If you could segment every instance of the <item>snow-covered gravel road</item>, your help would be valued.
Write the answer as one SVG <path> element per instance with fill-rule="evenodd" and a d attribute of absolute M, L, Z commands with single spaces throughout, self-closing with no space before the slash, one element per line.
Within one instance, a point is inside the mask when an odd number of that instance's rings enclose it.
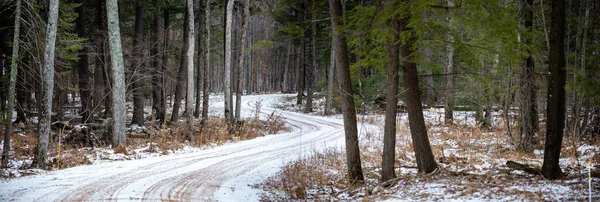
<path fill-rule="evenodd" d="M 42 175 L 0 181 L 0 201 L 94 201 L 105 200 L 128 201 L 161 201 L 166 200 L 189 201 L 258 201 L 260 190 L 252 189 L 251 185 L 262 182 L 277 173 L 284 164 L 311 152 L 330 147 L 343 147 L 344 134 L 342 120 L 324 117 L 318 117 L 278 110 L 277 112 L 287 119 L 287 126 L 293 128 L 291 132 L 267 136 L 208 149 L 193 153 L 178 155 L 171 155 L 128 161 L 123 161 L 76 167 L 47 173 Z M 247 116 L 254 112 L 254 103 L 262 99 L 261 114 L 266 115 L 276 111 L 271 105 L 281 101 L 282 95 L 256 95 L 243 97 L 242 108 Z M 215 103 L 215 107 L 223 105 Z"/>

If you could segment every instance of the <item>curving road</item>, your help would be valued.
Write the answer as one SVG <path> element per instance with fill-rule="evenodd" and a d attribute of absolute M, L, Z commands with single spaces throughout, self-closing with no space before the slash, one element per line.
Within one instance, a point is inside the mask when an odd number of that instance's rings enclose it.
<path fill-rule="evenodd" d="M 343 126 L 340 120 L 277 110 L 287 121 L 292 130 L 288 133 L 267 136 L 187 154 L 165 156 L 76 167 L 57 171 L 42 175 L 32 176 L 0 182 L 0 201 L 97 201 L 101 200 L 132 201 L 161 201 L 165 200 L 188 201 L 258 201 L 260 190 L 252 189 L 251 185 L 261 182 L 277 173 L 284 164 L 308 153 L 330 147 L 343 147 Z M 242 100 L 242 108 L 247 114 L 251 114 L 255 102 L 262 100 L 263 106 L 261 110 L 263 115 L 269 114 L 276 110 L 270 106 L 274 103 L 279 102 L 282 95 L 266 95 L 244 96 Z M 215 107 L 222 106 L 222 103 L 215 103 Z"/>

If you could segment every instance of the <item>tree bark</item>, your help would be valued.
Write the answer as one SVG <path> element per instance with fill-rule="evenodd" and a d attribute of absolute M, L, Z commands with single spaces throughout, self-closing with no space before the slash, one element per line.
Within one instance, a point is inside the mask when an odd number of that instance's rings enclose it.
<path fill-rule="evenodd" d="M 11 63 L 8 92 L 7 120 L 5 130 L 4 136 L 4 140 L 1 164 L 1 168 L 6 168 L 8 165 L 10 146 L 10 141 L 12 133 L 12 125 L 13 111 L 15 103 L 15 97 L 17 74 L 18 68 L 19 46 L 21 11 L 21 0 L 16 0 L 15 19 L 13 39 L 13 48 L 12 52 Z"/>
<path fill-rule="evenodd" d="M 556 1 L 552 1 L 552 6 L 550 39 L 549 64 L 550 74 L 548 80 L 547 112 L 546 137 L 543 166 L 542 167 L 542 174 L 545 178 L 553 180 L 561 177 L 562 173 L 559 165 L 560 153 L 562 145 L 563 134 L 565 115 L 565 92 L 566 74 L 565 65 L 566 65 L 564 48 L 565 30 L 565 1 L 560 0 Z"/>
<path fill-rule="evenodd" d="M 171 122 L 175 123 L 179 121 L 180 116 L 179 113 L 181 106 L 181 100 L 184 99 L 186 91 L 185 91 L 187 67 L 187 49 L 191 45 L 183 41 L 183 46 L 181 50 L 181 56 L 179 68 L 177 76 L 175 91 L 175 99 L 174 101 Z M 188 12 L 185 12 L 183 34 L 184 40 L 186 40 L 185 38 L 189 33 L 189 21 Z"/>
<path fill-rule="evenodd" d="M 412 50 L 415 40 L 414 38 L 409 38 L 401 46 L 403 77 L 406 90 L 406 100 L 408 111 L 409 125 L 417 162 L 417 165 L 419 172 L 430 173 L 438 168 L 433 156 L 424 121 L 421 98 L 421 94 L 419 88 L 419 80 L 416 65 L 413 59 L 414 50 Z M 408 15 L 400 19 L 399 26 L 401 31 L 406 32 L 414 32 L 408 26 L 411 17 Z M 405 2 L 409 2 L 409 0 L 405 0 Z"/>
<path fill-rule="evenodd" d="M 163 88 L 163 76 L 165 72 L 162 71 L 163 63 L 162 59 L 164 53 L 162 49 L 164 36 L 160 21 L 161 21 L 160 11 L 162 10 L 162 2 L 159 0 L 154 0 L 155 10 L 152 28 L 153 36 L 153 44 L 151 49 L 153 74 L 152 75 L 152 107 L 155 114 L 154 118 L 159 121 L 159 127 L 161 127 L 165 124 L 166 111 L 163 107 L 165 101 L 162 86 Z"/>
<path fill-rule="evenodd" d="M 120 146 L 125 146 L 126 142 L 125 129 L 126 126 L 125 121 L 125 88 L 124 69 L 120 34 L 118 6 L 117 0 L 107 0 L 106 2 L 108 29 L 109 43 L 111 52 L 112 78 L 112 93 L 113 97 L 112 106 L 113 110 L 112 115 L 113 120 L 112 133 L 112 145 L 114 149 Z"/>
<path fill-rule="evenodd" d="M 522 59 L 522 65 L 523 71 L 521 74 L 520 104 L 520 138 L 520 149 L 528 153 L 533 152 L 535 127 L 537 120 L 537 107 L 536 102 L 535 81 L 534 62 L 531 49 L 526 47 L 531 45 L 529 34 L 527 32 L 532 29 L 533 15 L 533 0 L 521 0 L 519 5 L 520 11 L 520 22 L 522 25 L 521 41 L 521 45 L 525 47 L 525 52 Z"/>
<path fill-rule="evenodd" d="M 194 138 L 193 118 L 194 84 L 194 52 L 195 46 L 194 31 L 194 5 L 193 0 L 187 0 L 187 11 L 188 21 L 187 27 L 188 31 L 186 36 L 186 44 L 188 44 L 186 51 L 186 57 L 185 57 L 187 69 L 187 100 L 186 98 L 187 123 L 189 131 L 189 138 L 192 139 Z"/>
<path fill-rule="evenodd" d="M 399 61 L 399 57 L 400 29 L 397 15 L 393 15 L 391 21 L 391 26 L 389 31 L 392 36 L 388 49 L 388 58 L 386 71 L 387 77 L 386 83 L 387 87 L 385 118 L 382 163 L 381 180 L 379 181 L 384 182 L 396 177 L 394 168 L 395 162 L 396 123 L 396 118 L 398 98 L 398 87 L 399 83 L 398 79 Z M 394 2 L 391 7 L 394 11 L 397 6 Z"/>
<path fill-rule="evenodd" d="M 82 123 L 86 123 L 90 120 L 91 110 L 92 108 L 90 86 L 90 77 L 88 60 L 89 46 L 86 44 L 84 44 L 82 52 L 78 56 L 78 64 L 77 62 L 78 70 L 79 82 L 78 82 L 80 94 L 81 106 L 80 113 L 82 117 Z M 76 27 L 78 34 L 79 38 L 87 38 L 85 16 L 83 0 L 77 0 L 74 2 L 81 5 L 75 9 L 78 14 L 78 17 L 76 21 Z"/>
<path fill-rule="evenodd" d="M 136 0 L 135 26 L 133 43 L 132 64 L 131 68 L 133 83 L 133 102 L 134 108 L 132 120 L 131 124 L 144 125 L 144 95 L 142 90 L 143 86 L 142 73 L 141 69 L 143 56 L 142 49 L 143 38 L 144 24 L 143 20 L 144 16 L 144 9 L 143 2 Z"/>
<path fill-rule="evenodd" d="M 201 81 L 202 73 L 202 57 L 204 56 L 203 52 L 203 48 L 201 36 L 203 32 L 202 30 L 203 16 L 202 18 L 203 1 L 198 1 L 198 13 L 195 13 L 196 17 L 196 21 L 198 29 L 196 33 L 195 44 L 196 42 L 197 53 L 195 57 L 196 61 L 196 65 L 195 70 L 196 68 L 195 89 L 195 99 L 194 114 L 193 112 L 194 118 L 199 118 L 200 116 L 201 101 L 202 101 L 201 95 L 202 85 Z"/>
<path fill-rule="evenodd" d="M 167 0 L 165 2 L 166 6 L 163 10 L 164 22 L 164 28 L 163 32 L 164 38 L 164 44 L 162 48 L 162 63 L 161 86 L 161 93 L 162 98 L 161 112 L 164 113 L 160 115 L 165 118 L 162 122 L 163 125 L 166 124 L 167 117 L 167 113 L 166 109 L 167 105 L 167 95 L 166 91 L 167 89 L 167 85 L 165 77 L 166 73 L 169 68 L 169 50 L 170 32 L 169 34 L 170 28 L 170 20 L 169 1 Z"/>
<path fill-rule="evenodd" d="M 304 46 L 304 42 L 305 41 L 301 40 L 299 48 L 301 54 L 299 54 L 298 59 L 298 64 L 299 70 L 298 68 L 297 88 L 298 93 L 297 98 L 297 105 L 301 105 L 303 101 L 303 95 L 305 74 L 304 61 L 304 56 L 303 52 Z"/>
<path fill-rule="evenodd" d="M 54 80 L 54 64 L 55 46 L 59 9 L 59 0 L 50 0 L 47 29 L 46 33 L 44 57 L 44 65 L 42 74 L 43 76 L 42 80 L 43 84 L 43 99 L 42 97 L 43 108 L 40 115 L 40 134 L 38 138 L 38 143 L 36 149 L 36 155 L 31 167 L 42 168 L 46 167 L 48 142 L 51 131 L 51 121 Z"/>
<path fill-rule="evenodd" d="M 446 87 L 445 118 L 445 123 L 451 125 L 453 124 L 453 116 L 454 100 L 453 89 L 454 87 L 453 82 L 454 78 L 453 73 L 453 60 L 454 52 L 452 43 L 453 41 L 453 37 L 451 31 L 447 32 L 446 53 L 445 75 L 446 73 Z M 452 11 L 449 11 L 449 17 L 448 28 L 451 30 L 453 25 L 453 15 Z M 448 0 L 448 7 L 452 4 L 450 0 Z"/>
<path fill-rule="evenodd" d="M 249 9 L 250 5 L 250 0 L 245 0 L 242 24 L 241 37 L 241 43 L 240 47 L 241 47 L 238 63 L 237 81 L 236 86 L 237 86 L 236 99 L 235 115 L 235 119 L 236 125 L 240 121 L 241 103 L 242 86 L 242 82 L 243 68 L 245 60 L 245 51 L 247 32 L 247 26 L 250 13 Z"/>
<path fill-rule="evenodd" d="M 312 21 L 310 27 L 305 31 L 304 36 L 304 54 L 305 56 L 304 61 L 304 65 L 306 76 L 305 75 L 306 80 L 307 94 L 304 112 L 308 113 L 312 112 L 313 108 L 312 104 L 313 100 L 313 96 L 315 75 L 314 76 L 315 70 L 315 45 L 314 38 L 315 28 L 315 23 Z M 311 21 L 314 20 L 314 16 L 310 10 L 312 9 L 307 9 L 307 15 L 309 15 Z"/>
<path fill-rule="evenodd" d="M 364 179 L 362 170 L 358 140 L 358 136 L 355 106 L 352 89 L 347 51 L 347 44 L 345 36 L 338 29 L 344 25 L 342 18 L 342 6 L 340 0 L 329 0 L 331 20 L 333 31 L 333 40 L 336 51 L 336 65 L 338 72 L 339 87 L 342 99 L 342 108 L 345 134 L 346 154 L 348 173 L 348 178 L 352 183 L 363 181 Z"/>
<path fill-rule="evenodd" d="M 231 80 L 232 53 L 231 45 L 232 41 L 232 37 L 233 9 L 234 0 L 228 0 L 226 9 L 225 42 L 225 56 L 224 89 L 224 106 L 225 112 L 224 110 L 225 119 L 229 124 L 233 123 L 232 109 Z"/>
<path fill-rule="evenodd" d="M 327 88 L 326 105 L 324 110 L 324 114 L 327 115 L 331 114 L 331 110 L 333 101 L 333 90 L 334 82 L 335 62 L 335 57 L 336 53 L 335 46 L 332 45 L 331 50 L 330 59 L 330 65 L 327 74 L 328 84 Z M 332 44 L 333 44 L 333 38 L 332 40 Z"/>
<path fill-rule="evenodd" d="M 202 117 L 201 124 L 203 128 L 206 126 L 206 121 L 208 118 L 209 96 L 208 75 L 210 64 L 210 36 L 211 32 L 210 25 L 210 1 L 208 0 L 205 4 L 206 8 L 205 13 L 205 21 L 206 36 L 204 42 L 204 46 L 205 46 L 204 50 L 205 60 L 203 75 L 202 82 L 203 88 Z"/>

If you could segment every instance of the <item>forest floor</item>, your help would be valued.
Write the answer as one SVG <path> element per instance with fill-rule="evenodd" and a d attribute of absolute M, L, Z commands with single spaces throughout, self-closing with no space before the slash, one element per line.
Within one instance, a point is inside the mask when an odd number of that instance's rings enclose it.
<path fill-rule="evenodd" d="M 506 162 L 511 161 L 522 163 L 534 168 L 541 168 L 543 157 L 543 139 L 536 135 L 536 147 L 532 154 L 523 153 L 515 150 L 514 140 L 508 135 L 502 112 L 493 112 L 493 129 L 482 129 L 475 124 L 474 112 L 454 112 L 455 125 L 443 125 L 444 110 L 432 108 L 424 111 L 429 136 L 433 152 L 440 169 L 432 174 L 425 175 L 417 173 L 416 164 L 406 113 L 399 113 L 397 118 L 396 165 L 397 178 L 391 181 L 388 186 L 381 186 L 379 181 L 382 151 L 383 128 L 384 116 L 376 114 L 359 115 L 359 124 L 362 166 L 365 179 L 364 183 L 357 185 L 349 184 L 346 178 L 345 150 L 338 148 L 307 153 L 303 158 L 286 165 L 278 174 L 265 182 L 255 185 L 266 191 L 262 196 L 263 201 L 301 200 L 316 201 L 378 201 L 382 200 L 397 201 L 463 201 L 467 200 L 484 201 L 587 201 L 589 192 L 587 162 L 591 161 L 593 170 L 600 171 L 600 137 L 590 140 L 576 140 L 565 138 L 561 155 L 560 166 L 566 177 L 560 180 L 549 181 L 542 177 L 507 167 Z M 294 97 L 283 98 L 280 108 L 288 110 L 299 111 Z M 592 187 L 592 201 L 600 201 L 600 178 L 594 177 Z M 327 118 L 342 119 L 338 115 Z"/>
<path fill-rule="evenodd" d="M 107 148 L 94 148 L 106 153 L 97 158 L 98 152 L 93 152 L 89 155 L 75 155 L 92 162 L 91 165 L 82 165 L 69 168 L 41 172 L 33 171 L 34 175 L 0 179 L 0 201 L 54 201 L 58 200 L 73 201 L 122 200 L 166 200 L 199 201 L 214 200 L 237 201 L 258 201 L 261 190 L 251 186 L 266 181 L 267 177 L 274 176 L 286 164 L 301 157 L 304 153 L 343 145 L 343 128 L 341 120 L 318 117 L 292 112 L 283 111 L 270 107 L 281 100 L 282 95 L 258 95 L 242 96 L 242 117 L 251 118 L 258 116 L 266 122 L 274 117 L 284 117 L 285 126 L 276 126 L 290 128 L 273 135 L 261 135 L 256 138 L 244 141 L 225 141 L 197 149 L 194 144 L 182 142 L 182 149 L 177 150 L 165 149 L 156 144 L 163 152 L 155 152 L 145 153 L 146 147 L 136 148 L 128 147 L 127 151 L 112 151 Z M 223 105 L 222 98 L 214 96 L 217 100 L 211 100 L 211 116 L 219 116 Z M 201 134 L 218 136 L 219 131 L 205 131 Z M 19 160 L 11 163 L 25 165 L 28 160 Z M 165 139 L 177 139 L 176 135 L 168 133 Z M 274 125 L 269 125 L 263 132 L 272 131 Z M 21 146 L 14 143 L 13 153 Z M 16 142 L 22 135 L 15 135 Z M 30 142 L 29 147 L 35 145 Z M 161 155 L 166 151 L 167 155 Z"/>
<path fill-rule="evenodd" d="M 508 159 L 540 168 L 543 156 L 542 140 L 538 137 L 534 154 L 526 154 L 515 151 L 500 114 L 494 114 L 493 123 L 495 129 L 483 130 L 476 126 L 473 112 L 455 112 L 455 126 L 443 125 L 443 109 L 426 109 L 425 115 L 434 156 L 442 169 L 431 175 L 418 175 L 405 112 L 398 115 L 396 152 L 397 178 L 390 187 L 379 187 L 383 116 L 376 113 L 359 116 L 359 132 L 363 169 L 366 179 L 362 185 L 350 185 L 345 179 L 344 135 L 341 115 L 322 116 L 323 99 L 315 100 L 316 111 L 309 114 L 301 113 L 292 95 L 245 95 L 242 100 L 242 116 L 250 123 L 258 115 L 260 121 L 236 134 L 229 135 L 218 118 L 211 119 L 212 129 L 202 131 L 204 141 L 191 143 L 185 140 L 183 127 L 176 126 L 157 132 L 152 141 L 136 135 L 147 133 L 147 128 L 133 126 L 129 128 L 129 147 L 124 151 L 116 151 L 104 146 L 63 148 L 61 169 L 56 169 L 58 148 L 51 143 L 50 153 L 51 171 L 26 169 L 31 162 L 35 140 L 27 131 L 13 136 L 13 150 L 16 160 L 11 162 L 12 169 L 1 169 L 5 178 L 0 180 L 0 201 L 67 200 L 89 201 L 104 200 L 169 200 L 200 201 L 211 200 L 234 201 L 283 201 L 306 200 L 310 201 L 401 200 L 432 201 L 436 200 L 557 201 L 585 201 L 587 194 L 587 177 L 586 162 L 590 160 L 597 171 L 600 163 L 600 139 L 577 141 L 565 139 L 561 156 L 561 168 L 568 176 L 563 180 L 547 181 L 541 177 L 510 169 L 505 164 Z M 222 116 L 222 96 L 212 96 L 210 116 Z M 600 199 L 599 178 L 594 178 L 593 193 L 594 201 Z M 255 135 L 244 135 L 254 130 Z M 282 129 L 277 134 L 275 128 Z"/>

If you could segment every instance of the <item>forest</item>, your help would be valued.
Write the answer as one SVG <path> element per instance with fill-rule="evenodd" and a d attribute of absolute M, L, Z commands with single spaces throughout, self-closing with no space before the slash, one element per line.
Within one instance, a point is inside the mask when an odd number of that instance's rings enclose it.
<path fill-rule="evenodd" d="M 488 200 L 600 200 L 600 2 L 591 0 L 166 0 L 1 0 L 0 5 L 0 130 L 2 152 L 0 200 L 185 200 L 283 201 L 292 200 Z M 47 182 L 54 171 L 66 183 L 71 179 L 80 182 L 63 190 L 50 186 L 20 194 L 18 186 Z M 90 170 L 112 172 L 109 177 L 86 173 L 86 166 Z M 139 185 L 140 179 L 148 179 L 153 186 Z M 142 193 L 127 192 L 128 188 L 146 190 Z M 503 188 L 512 183 L 519 188 Z"/>

